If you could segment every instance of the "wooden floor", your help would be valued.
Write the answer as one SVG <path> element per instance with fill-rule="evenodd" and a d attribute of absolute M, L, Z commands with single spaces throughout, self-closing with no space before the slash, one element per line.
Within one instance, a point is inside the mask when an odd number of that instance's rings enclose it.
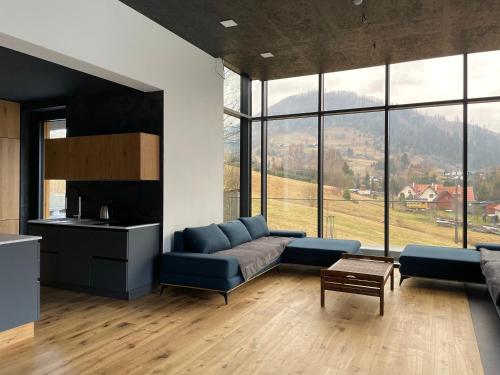
<path fill-rule="evenodd" d="M 467 300 L 461 284 L 408 279 L 392 293 L 386 286 L 386 315 L 380 318 L 378 298 L 327 292 L 325 309 L 320 308 L 319 270 L 287 268 L 280 274 L 272 271 L 234 292 L 227 307 L 222 297 L 214 293 L 171 288 L 163 296 L 151 295 L 131 303 L 47 288 L 42 289 L 42 317 L 36 325 L 35 338 L 0 352 L 0 374 L 291 374 L 483 374 Z"/>

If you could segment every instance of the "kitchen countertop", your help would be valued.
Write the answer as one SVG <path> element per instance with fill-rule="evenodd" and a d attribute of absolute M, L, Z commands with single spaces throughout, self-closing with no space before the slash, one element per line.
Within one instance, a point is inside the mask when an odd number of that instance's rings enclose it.
<path fill-rule="evenodd" d="M 3 245 L 22 242 L 29 241 L 41 240 L 42 238 L 38 236 L 21 235 L 17 235 L 0 233 L 0 246 Z"/>
<path fill-rule="evenodd" d="M 161 223 L 146 223 L 136 224 L 122 223 L 118 221 L 105 221 L 90 219 L 68 219 L 65 222 L 64 219 L 36 219 L 34 220 L 30 220 L 27 222 L 31 224 L 52 225 L 63 226 L 91 228 L 117 230 L 127 230 L 153 226 L 159 226 Z"/>

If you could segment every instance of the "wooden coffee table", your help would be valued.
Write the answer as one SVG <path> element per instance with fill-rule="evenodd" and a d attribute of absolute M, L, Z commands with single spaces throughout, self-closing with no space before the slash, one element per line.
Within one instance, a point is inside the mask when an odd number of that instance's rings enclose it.
<path fill-rule="evenodd" d="M 394 290 L 394 259 L 389 257 L 367 256 L 361 255 L 343 254 L 341 259 L 331 266 L 330 268 L 321 270 L 321 307 L 324 307 L 326 290 L 380 297 L 380 315 L 384 315 L 384 286 L 389 277 L 391 278 L 391 290 Z"/>

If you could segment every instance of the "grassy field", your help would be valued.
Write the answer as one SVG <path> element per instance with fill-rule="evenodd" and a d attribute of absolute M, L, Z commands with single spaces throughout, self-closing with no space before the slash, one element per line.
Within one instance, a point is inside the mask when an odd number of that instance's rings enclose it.
<path fill-rule="evenodd" d="M 333 234 L 334 238 L 359 239 L 364 246 L 373 247 L 383 247 L 384 225 L 383 220 L 384 206 L 382 200 L 376 200 L 352 194 L 352 201 L 343 200 L 340 192 L 329 186 L 324 187 L 324 218 L 325 224 L 324 233 L 325 237 L 330 235 L 330 216 L 334 216 Z M 268 218 L 269 226 L 274 229 L 291 229 L 304 230 L 311 236 L 317 235 L 316 225 L 317 219 L 316 185 L 312 183 L 268 175 Z M 407 244 L 411 243 L 461 247 L 461 228 L 459 228 L 459 244 L 454 243 L 454 228 L 439 226 L 435 223 L 435 218 L 427 212 L 410 212 L 395 208 L 390 210 L 390 243 L 392 249 L 402 248 Z M 498 235 L 468 231 L 470 245 L 479 242 L 498 242 L 500 238 Z M 253 192 L 259 192 L 260 173 L 253 172 Z M 439 216 L 450 215 L 440 211 Z M 254 194 L 253 198 L 260 198 Z"/>

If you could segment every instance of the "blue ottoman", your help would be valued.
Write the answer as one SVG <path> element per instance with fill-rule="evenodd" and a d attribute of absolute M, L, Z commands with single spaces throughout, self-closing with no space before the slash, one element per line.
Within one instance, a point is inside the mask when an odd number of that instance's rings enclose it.
<path fill-rule="evenodd" d="M 399 259 L 401 276 L 400 285 L 404 279 L 411 277 L 419 277 L 441 279 L 465 282 L 485 283 L 485 281 L 480 266 L 480 252 L 475 250 L 467 249 L 444 247 L 417 245 L 407 245 L 404 249 Z"/>
<path fill-rule="evenodd" d="M 327 267 L 333 265 L 336 261 L 340 259 L 343 253 L 357 254 L 361 246 L 361 242 L 354 240 L 328 239 L 307 237 L 297 239 L 288 244 L 282 255 L 282 263 L 286 263 L 308 265 Z"/>

